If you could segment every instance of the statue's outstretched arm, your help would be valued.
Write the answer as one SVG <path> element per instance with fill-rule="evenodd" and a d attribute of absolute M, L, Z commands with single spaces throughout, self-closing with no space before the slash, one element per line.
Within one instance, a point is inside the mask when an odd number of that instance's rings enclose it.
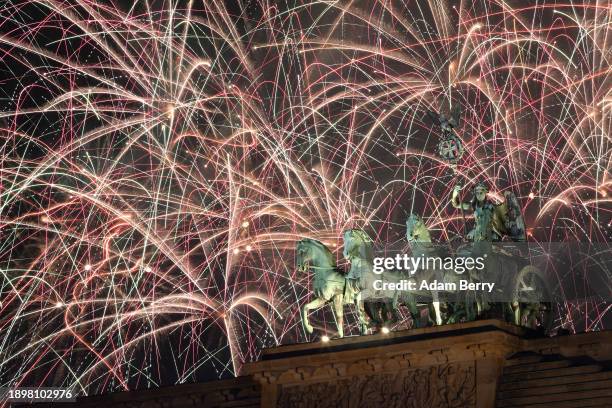
<path fill-rule="evenodd" d="M 459 209 L 460 208 L 464 210 L 470 210 L 472 206 L 468 203 L 462 202 L 459 201 L 459 191 L 461 190 L 461 186 L 459 185 L 454 188 L 451 198 L 451 205 L 455 208 Z"/>

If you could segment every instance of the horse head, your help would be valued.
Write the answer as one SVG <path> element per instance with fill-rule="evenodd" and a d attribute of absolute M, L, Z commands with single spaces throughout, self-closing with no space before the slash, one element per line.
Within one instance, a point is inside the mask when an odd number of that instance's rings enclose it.
<path fill-rule="evenodd" d="M 406 237 L 409 243 L 416 242 L 431 242 L 431 238 L 428 230 L 426 225 L 420 216 L 416 214 L 411 214 L 406 221 Z"/>
<path fill-rule="evenodd" d="M 366 259 L 373 259 L 372 239 L 362 230 L 358 229 L 351 229 L 344 231 L 343 236 L 344 247 L 343 252 L 344 258 L 348 260 L 355 258 Z"/>
<path fill-rule="evenodd" d="M 335 264 L 332 253 L 324 244 L 319 241 L 308 238 L 305 238 L 297 243 L 296 250 L 296 262 L 297 270 L 301 272 L 305 272 L 312 268 L 317 272 L 317 270 L 326 270 L 335 269 Z"/>

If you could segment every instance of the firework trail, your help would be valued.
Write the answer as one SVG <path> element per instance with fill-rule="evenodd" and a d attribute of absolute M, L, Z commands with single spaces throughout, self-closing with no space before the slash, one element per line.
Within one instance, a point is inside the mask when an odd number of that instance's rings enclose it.
<path fill-rule="evenodd" d="M 401 241 L 407 213 L 422 213 L 438 241 L 451 240 L 467 232 L 460 214 L 448 205 L 454 184 L 485 180 L 495 197 L 512 190 L 521 203 L 531 241 L 609 242 L 611 237 L 610 33 L 610 2 L 477 2 L 323 1 L 278 3 L 270 1 L 7 1 L 0 12 L 0 60 L 2 88 L 0 163 L 0 385 L 70 385 L 87 394 L 156 386 L 236 375 L 243 363 L 257 358 L 262 347 L 306 340 L 298 309 L 307 300 L 311 278 L 293 270 L 295 242 L 305 236 L 322 240 L 340 256 L 341 232 L 348 228 L 366 228 L 378 242 Z M 447 110 L 460 105 L 463 119 L 458 131 L 466 152 L 455 168 L 437 157 L 438 129 L 424 117 L 427 110 Z M 556 323 L 578 331 L 603 329 L 609 304 L 565 304 Z M 317 312 L 320 327 L 334 327 L 329 313 Z M 355 316 L 349 316 L 350 332 L 357 333 Z"/>

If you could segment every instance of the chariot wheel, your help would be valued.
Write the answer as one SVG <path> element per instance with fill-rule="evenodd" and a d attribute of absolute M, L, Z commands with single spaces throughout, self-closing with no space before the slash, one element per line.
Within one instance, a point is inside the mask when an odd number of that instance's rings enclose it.
<path fill-rule="evenodd" d="M 511 307 L 514 317 L 514 323 L 518 325 L 542 331 L 547 332 L 551 329 L 553 317 L 552 298 L 552 292 L 549 285 L 540 270 L 530 265 L 522 268 L 517 275 L 513 287 L 513 293 Z"/>

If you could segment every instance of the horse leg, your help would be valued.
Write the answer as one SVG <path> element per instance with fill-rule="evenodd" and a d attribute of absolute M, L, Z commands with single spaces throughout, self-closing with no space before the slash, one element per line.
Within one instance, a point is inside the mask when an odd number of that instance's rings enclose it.
<path fill-rule="evenodd" d="M 456 323 L 460 321 L 462 317 L 464 317 L 466 313 L 465 304 L 460 302 L 450 303 L 449 317 L 447 319 L 447 324 L 451 324 Z"/>
<path fill-rule="evenodd" d="M 474 301 L 470 303 L 470 310 L 469 308 L 470 314 L 469 321 L 474 321 L 478 320 L 479 314 L 479 309 L 480 305 L 476 299 L 474 299 Z"/>
<path fill-rule="evenodd" d="M 355 296 L 355 302 L 357 309 L 360 328 L 360 334 L 364 335 L 367 331 L 367 324 L 365 320 L 365 311 L 364 302 L 361 297 L 360 293 Z"/>
<path fill-rule="evenodd" d="M 364 302 L 364 310 L 365 314 L 370 320 L 371 324 L 378 325 L 378 310 L 376 306 L 375 302 L 371 301 L 367 302 Z"/>
<path fill-rule="evenodd" d="M 333 299 L 333 303 L 336 320 L 338 332 L 339 337 L 342 338 L 344 334 L 343 331 L 343 295 L 335 295 Z"/>
<path fill-rule="evenodd" d="M 387 326 L 395 322 L 398 320 L 394 309 L 393 303 L 390 299 L 385 299 L 384 304 L 384 315 L 383 313 L 384 318 L 383 325 Z"/>
<path fill-rule="evenodd" d="M 435 316 L 435 323 L 438 327 L 442 325 L 442 319 L 439 300 L 438 293 L 439 292 L 435 291 L 433 292 L 432 293 L 432 297 L 433 301 L 432 303 Z"/>
<path fill-rule="evenodd" d="M 396 323 L 400 321 L 400 316 L 398 311 L 399 309 L 399 291 L 395 291 L 392 299 L 390 307 L 391 307 L 392 321 L 394 323 Z"/>
<path fill-rule="evenodd" d="M 520 326 L 522 322 L 521 321 L 521 311 L 520 304 L 518 301 L 514 301 L 513 303 L 512 301 L 511 307 L 513 312 L 514 322 L 515 325 Z"/>
<path fill-rule="evenodd" d="M 464 299 L 465 303 L 465 310 L 466 320 L 468 321 L 472 321 L 476 320 L 476 317 L 477 313 L 475 310 L 478 306 L 476 298 L 469 294 L 466 294 Z"/>
<path fill-rule="evenodd" d="M 303 307 L 302 314 L 302 318 L 306 331 L 311 335 L 314 329 L 310 324 L 308 318 L 308 314 L 309 310 L 315 309 L 315 310 L 323 306 L 326 302 L 326 300 L 321 298 L 317 298 L 312 301 L 308 303 Z"/>
<path fill-rule="evenodd" d="M 488 299 L 484 296 L 476 295 L 477 309 L 477 317 L 481 318 L 484 315 L 489 311 L 490 307 L 488 301 Z"/>
<path fill-rule="evenodd" d="M 416 299 L 411 293 L 407 297 L 407 305 L 409 309 L 410 314 L 413 321 L 413 328 L 417 328 L 421 327 L 420 314 L 420 313 L 417 306 Z"/>

